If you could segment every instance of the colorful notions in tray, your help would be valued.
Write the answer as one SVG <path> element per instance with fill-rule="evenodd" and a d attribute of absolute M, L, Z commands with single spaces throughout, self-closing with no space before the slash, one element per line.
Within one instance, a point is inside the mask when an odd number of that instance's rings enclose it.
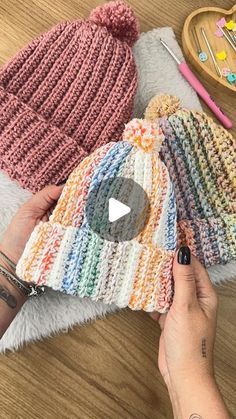
<path fill-rule="evenodd" d="M 232 20 L 232 19 L 228 21 L 223 17 L 217 21 L 216 24 L 217 29 L 215 33 L 215 35 L 219 37 L 223 37 L 224 36 L 222 31 L 219 29 L 223 28 L 227 29 L 229 31 L 236 32 L 236 21 Z"/>
<path fill-rule="evenodd" d="M 227 21 L 224 16 L 216 22 L 216 28 L 215 35 L 220 38 L 224 38 L 227 42 L 227 46 L 228 46 L 233 49 L 236 54 L 236 22 L 232 19 L 231 19 Z M 228 68 L 227 66 L 222 69 L 222 74 L 232 86 L 236 83 L 236 68 Z M 227 50 L 223 49 L 216 52 L 216 58 L 220 61 L 227 62 Z"/>

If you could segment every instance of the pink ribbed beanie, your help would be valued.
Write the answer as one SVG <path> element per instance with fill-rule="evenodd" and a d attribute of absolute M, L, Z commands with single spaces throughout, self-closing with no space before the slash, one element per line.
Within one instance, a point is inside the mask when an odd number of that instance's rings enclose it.
<path fill-rule="evenodd" d="M 23 187 L 35 192 L 50 183 L 58 184 L 66 178 L 82 159 L 96 148 L 110 141 L 120 139 L 125 123 L 130 119 L 137 85 L 137 74 L 131 47 L 138 37 L 139 30 L 137 20 L 129 6 L 119 0 L 100 6 L 92 12 L 89 19 L 61 23 L 48 32 L 38 37 L 0 70 L 0 169 L 4 170 L 14 179 L 18 180 Z"/>

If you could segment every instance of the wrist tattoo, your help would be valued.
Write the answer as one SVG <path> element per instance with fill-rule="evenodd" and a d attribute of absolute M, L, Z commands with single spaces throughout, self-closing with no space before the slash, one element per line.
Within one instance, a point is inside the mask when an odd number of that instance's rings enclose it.
<path fill-rule="evenodd" d="M 195 413 L 193 414 L 188 418 L 191 419 L 203 419 L 203 417 Z"/>
<path fill-rule="evenodd" d="M 6 302 L 6 303 L 9 307 L 13 309 L 17 306 L 17 302 L 16 298 L 12 295 L 10 294 L 9 290 L 1 285 L 0 286 L 0 299 L 1 299 Z"/>
<path fill-rule="evenodd" d="M 201 349 L 202 357 L 205 358 L 207 357 L 206 344 L 206 339 L 204 338 L 203 337 L 202 342 Z"/>

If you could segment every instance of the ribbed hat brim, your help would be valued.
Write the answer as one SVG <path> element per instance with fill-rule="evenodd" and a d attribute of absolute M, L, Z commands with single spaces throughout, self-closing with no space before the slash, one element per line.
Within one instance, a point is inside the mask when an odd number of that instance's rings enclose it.
<path fill-rule="evenodd" d="M 172 301 L 173 286 L 172 279 L 172 265 L 175 251 L 169 251 L 141 244 L 135 239 L 130 241 L 117 243 L 106 241 L 96 234 L 87 225 L 80 228 L 70 227 L 65 227 L 58 223 L 45 223 L 41 222 L 36 228 L 27 244 L 23 256 L 17 266 L 17 273 L 20 278 L 28 282 L 49 286 L 55 290 L 82 297 L 89 297 L 96 301 L 101 300 L 108 304 L 114 303 L 121 307 L 129 307 L 134 310 L 138 310 L 166 312 L 169 308 Z"/>
<path fill-rule="evenodd" d="M 48 123 L 41 117 L 24 104 L 15 96 L 6 92 L 3 88 L 0 87 L 0 168 L 7 172 L 10 177 L 18 181 L 23 188 L 29 189 L 33 192 L 40 190 L 45 186 L 49 184 L 57 184 L 66 179 L 77 164 L 88 155 L 85 150 L 77 144 L 75 140 L 62 133 L 60 130 Z"/>

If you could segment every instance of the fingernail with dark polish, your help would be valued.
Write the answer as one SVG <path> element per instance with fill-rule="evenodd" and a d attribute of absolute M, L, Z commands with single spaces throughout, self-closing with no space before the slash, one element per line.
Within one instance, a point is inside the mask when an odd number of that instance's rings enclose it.
<path fill-rule="evenodd" d="M 64 180 L 57 184 L 57 186 L 63 186 L 67 181 L 67 179 L 64 179 Z"/>
<path fill-rule="evenodd" d="M 191 261 L 191 252 L 189 247 L 187 246 L 181 246 L 178 252 L 177 260 L 178 258 L 178 263 L 184 265 L 190 265 Z"/>

